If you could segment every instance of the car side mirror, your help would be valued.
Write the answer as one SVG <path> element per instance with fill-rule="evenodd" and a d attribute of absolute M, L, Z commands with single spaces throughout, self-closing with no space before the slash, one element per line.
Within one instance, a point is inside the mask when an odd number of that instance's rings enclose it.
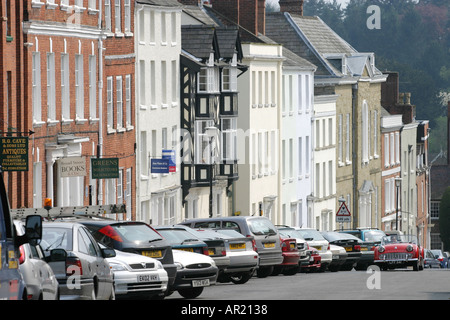
<path fill-rule="evenodd" d="M 38 215 L 31 215 L 26 217 L 25 229 L 25 233 L 23 236 L 19 236 L 18 238 L 17 245 L 18 247 L 26 243 L 28 243 L 33 246 L 35 246 L 39 244 L 41 239 L 42 239 L 42 217 Z"/>
<path fill-rule="evenodd" d="M 439 255 L 435 255 L 434 258 L 437 259 L 439 258 Z"/>
<path fill-rule="evenodd" d="M 106 258 L 111 258 L 116 256 L 116 253 L 114 249 L 108 248 L 103 248 L 101 249 L 103 257 Z"/>

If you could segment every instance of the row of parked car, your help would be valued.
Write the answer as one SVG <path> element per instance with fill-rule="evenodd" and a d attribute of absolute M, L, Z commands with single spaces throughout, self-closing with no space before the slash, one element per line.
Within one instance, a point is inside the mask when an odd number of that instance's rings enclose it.
<path fill-rule="evenodd" d="M 390 253 L 390 246 L 383 231 L 375 229 L 342 230 L 331 232 L 320 232 L 314 229 L 285 226 L 274 226 L 268 218 L 257 216 L 241 216 L 188 220 L 178 225 L 162 226 L 151 226 L 143 222 L 119 221 L 93 216 L 60 217 L 43 223 L 42 241 L 36 247 L 29 244 L 21 246 L 20 269 L 25 280 L 28 299 L 162 299 L 176 291 L 185 298 L 197 298 L 208 287 L 220 282 L 245 283 L 254 276 L 261 278 L 277 274 L 293 275 L 298 272 L 341 271 L 356 269 L 365 270 L 369 265 L 376 264 L 385 269 L 407 265 L 422 268 L 432 264 L 427 251 L 418 251 L 416 260 L 411 241 L 402 248 L 406 256 L 398 252 L 399 245 L 395 246 L 395 253 Z M 22 222 L 14 221 L 19 234 L 25 232 Z M 396 243 L 402 240 L 395 233 Z"/>

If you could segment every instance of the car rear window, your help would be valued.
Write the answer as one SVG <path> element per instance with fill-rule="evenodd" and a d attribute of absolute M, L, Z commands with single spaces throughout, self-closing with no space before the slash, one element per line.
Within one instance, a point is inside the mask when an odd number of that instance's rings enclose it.
<path fill-rule="evenodd" d="M 385 235 L 385 233 L 383 231 L 379 230 L 370 230 L 372 231 L 367 231 L 364 233 L 364 237 L 365 241 L 381 241 L 382 237 L 386 236 Z"/>
<path fill-rule="evenodd" d="M 276 235 L 277 233 L 276 229 L 270 221 L 265 219 L 249 219 L 248 222 L 249 227 L 251 231 L 254 235 Z"/>
<path fill-rule="evenodd" d="M 325 240 L 325 238 L 321 235 L 319 231 L 311 229 L 305 229 L 303 230 L 299 230 L 299 231 L 302 235 L 304 239 L 311 239 L 316 241 L 319 240 Z"/>
<path fill-rule="evenodd" d="M 149 242 L 157 240 L 162 240 L 161 236 L 151 228 L 145 224 L 120 224 L 116 225 L 110 225 L 120 236 L 124 240 L 132 242 L 138 241 L 139 242 Z"/>
<path fill-rule="evenodd" d="M 200 241 L 190 233 L 185 230 L 175 229 L 159 229 L 158 232 L 167 240 L 172 244 L 181 244 L 185 241 L 189 240 L 190 241 Z"/>
<path fill-rule="evenodd" d="M 44 251 L 48 251 L 59 248 L 64 250 L 69 251 L 73 250 L 72 237 L 72 230 L 68 228 L 58 228 L 52 227 L 50 228 L 44 228 L 40 245 Z"/>

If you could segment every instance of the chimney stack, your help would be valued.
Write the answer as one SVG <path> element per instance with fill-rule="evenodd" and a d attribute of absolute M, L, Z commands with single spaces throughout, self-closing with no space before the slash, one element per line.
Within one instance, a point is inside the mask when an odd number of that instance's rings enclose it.
<path fill-rule="evenodd" d="M 265 34 L 265 0 L 210 0 L 213 9 L 252 33 L 256 35 L 259 33 Z"/>
<path fill-rule="evenodd" d="M 197 6 L 201 7 L 202 5 L 202 0 L 178 0 L 178 2 L 184 5 Z"/>
<path fill-rule="evenodd" d="M 280 0 L 278 1 L 280 8 L 280 12 L 287 12 L 291 14 L 297 14 L 303 16 L 303 4 L 304 0 Z"/>

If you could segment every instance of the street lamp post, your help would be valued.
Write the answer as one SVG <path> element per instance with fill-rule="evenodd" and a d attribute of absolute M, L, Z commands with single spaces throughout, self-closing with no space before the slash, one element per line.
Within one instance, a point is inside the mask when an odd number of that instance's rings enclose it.
<path fill-rule="evenodd" d="M 395 178 L 396 194 L 397 194 L 396 199 L 396 230 L 398 230 L 398 222 L 399 204 L 399 190 L 401 186 L 402 178 L 398 177 Z"/>
<path fill-rule="evenodd" d="M 216 142 L 215 140 L 218 133 L 218 128 L 213 126 L 214 127 L 207 127 L 205 130 L 208 137 L 210 137 L 210 153 L 209 174 L 209 217 L 211 218 L 213 215 L 213 167 L 215 164 Z"/>

